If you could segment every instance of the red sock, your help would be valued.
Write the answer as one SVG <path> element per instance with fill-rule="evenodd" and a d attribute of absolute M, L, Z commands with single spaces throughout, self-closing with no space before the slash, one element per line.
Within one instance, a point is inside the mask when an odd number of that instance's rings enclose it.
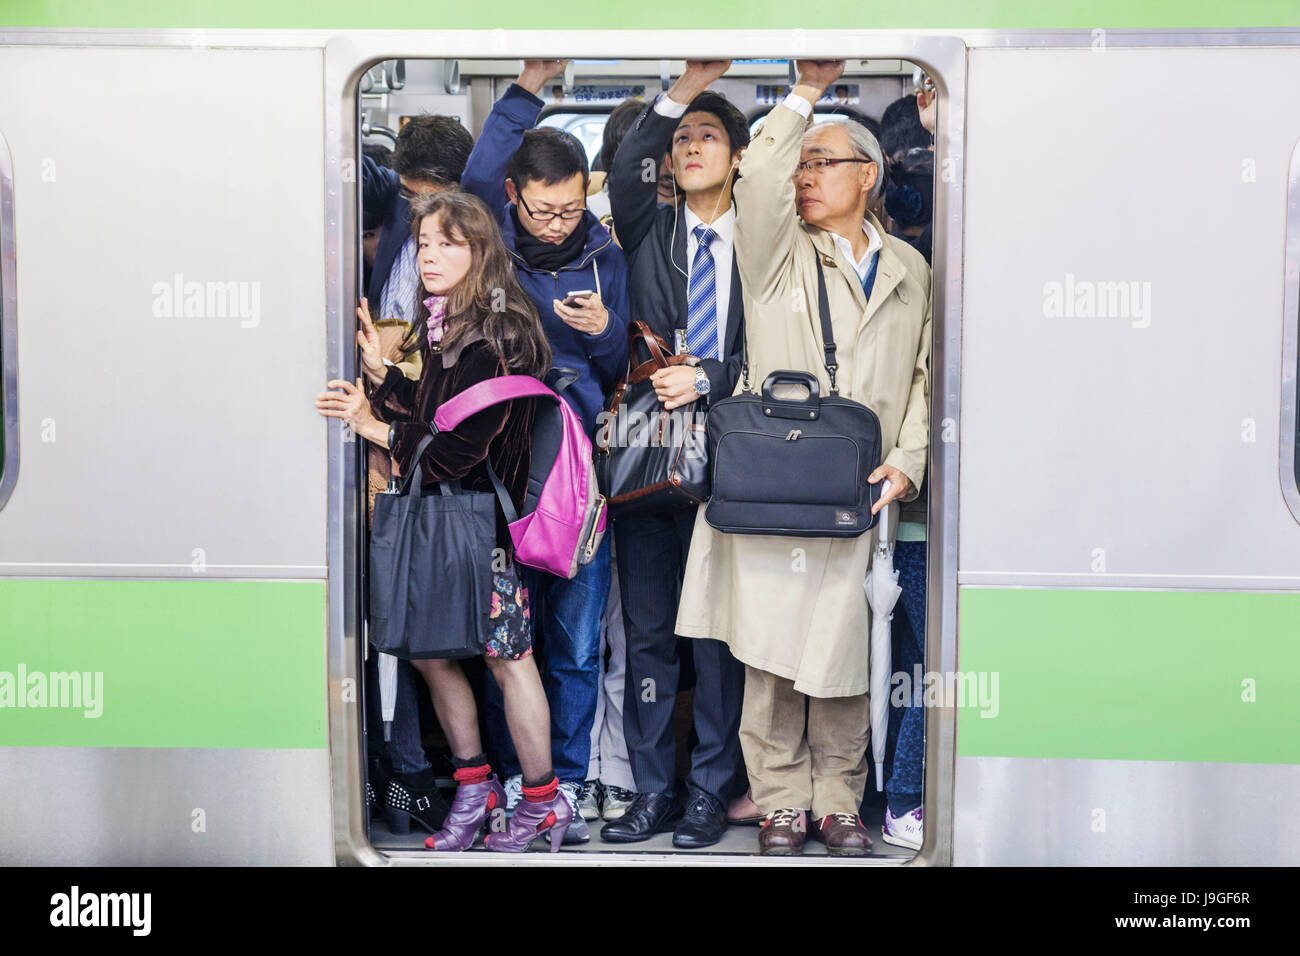
<path fill-rule="evenodd" d="M 534 787 L 523 786 L 522 792 L 525 799 L 530 802 L 547 802 L 554 799 L 558 790 L 558 780 L 554 775 L 548 783 Z"/>
<path fill-rule="evenodd" d="M 479 766 L 456 769 L 452 775 L 458 785 L 467 785 L 485 783 L 491 775 L 490 765 L 484 764 Z"/>

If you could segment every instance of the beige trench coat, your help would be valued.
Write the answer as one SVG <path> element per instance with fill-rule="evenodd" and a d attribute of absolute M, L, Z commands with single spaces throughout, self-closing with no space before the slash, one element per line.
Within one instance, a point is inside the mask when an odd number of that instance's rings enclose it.
<path fill-rule="evenodd" d="M 735 191 L 737 209 L 735 251 L 744 289 L 751 390 L 757 391 L 767 374 L 783 368 L 817 373 L 824 396 L 829 390 L 817 310 L 817 259 L 823 256 L 834 333 L 840 395 L 864 403 L 879 416 L 885 461 L 911 478 L 914 499 L 925 472 L 929 434 L 930 271 L 922 256 L 903 241 L 888 237 L 878 221 L 870 220 L 883 240 L 871 299 L 867 302 L 856 272 L 829 234 L 797 219 L 793 176 L 806 123 L 797 112 L 778 104 L 744 154 Z M 875 531 L 855 539 L 806 538 L 722 534 L 706 524 L 702 506 L 697 514 L 676 624 L 680 636 L 724 640 L 743 663 L 794 681 L 796 691 L 815 697 L 859 696 L 869 690 L 869 610 L 863 586 L 876 539 Z"/>

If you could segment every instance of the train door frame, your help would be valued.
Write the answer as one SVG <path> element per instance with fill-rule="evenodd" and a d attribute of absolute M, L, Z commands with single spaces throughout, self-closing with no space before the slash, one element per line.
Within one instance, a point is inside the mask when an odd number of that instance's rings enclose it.
<path fill-rule="evenodd" d="M 952 440 L 959 418 L 962 305 L 962 263 L 967 47 L 962 37 L 897 31 L 830 30 L 764 31 L 490 31 L 372 31 L 335 36 L 326 43 L 324 61 L 327 324 L 328 378 L 356 377 L 353 307 L 358 279 L 357 169 L 360 138 L 358 86 L 361 76 L 377 62 L 397 58 L 511 59 L 556 56 L 659 60 L 667 49 L 679 57 L 834 57 L 900 58 L 923 68 L 934 80 L 939 99 L 939 128 L 936 135 L 936 191 L 934 221 L 938 226 L 932 274 L 931 428 L 930 485 L 932 490 L 929 537 L 926 671 L 956 671 L 957 587 L 958 441 Z M 335 856 L 339 863 L 382 864 L 485 863 L 482 853 L 451 858 L 405 851 L 379 852 L 367 839 L 361 785 L 364 716 L 357 691 L 362 681 L 360 489 L 364 488 L 350 442 L 341 427 L 331 424 L 328 440 L 328 637 L 329 735 Z M 952 861 L 956 714 L 952 706 L 927 709 L 923 846 L 910 863 L 945 866 Z M 562 855 L 565 864 L 738 863 L 819 862 L 817 857 L 777 858 L 755 856 L 603 853 Z M 549 855 L 531 854 L 525 860 L 542 863 Z M 862 862 L 896 865 L 892 860 L 869 858 Z"/>
<path fill-rule="evenodd" d="M 20 446 L 17 380 L 18 368 L 16 298 L 16 250 L 12 156 L 7 142 L 0 132 L 0 415 L 3 419 L 0 436 L 0 510 L 5 506 L 16 484 L 20 465 Z"/>
<path fill-rule="evenodd" d="M 1297 417 L 1300 400 L 1300 143 L 1296 144 L 1289 163 L 1285 253 L 1285 279 L 1282 348 L 1279 477 L 1284 497 L 1293 516 L 1300 522 L 1300 422 Z"/>

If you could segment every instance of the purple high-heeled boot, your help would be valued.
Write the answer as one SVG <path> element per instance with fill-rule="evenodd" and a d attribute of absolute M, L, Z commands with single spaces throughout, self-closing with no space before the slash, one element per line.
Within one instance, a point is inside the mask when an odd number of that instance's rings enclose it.
<path fill-rule="evenodd" d="M 494 773 L 486 781 L 470 784 L 460 783 L 442 828 L 424 841 L 426 848 L 439 851 L 463 851 L 471 846 L 486 823 L 490 832 L 498 832 L 505 829 L 506 794 Z"/>
<path fill-rule="evenodd" d="M 550 801 L 534 802 L 525 799 L 518 804 L 505 832 L 492 832 L 485 837 L 484 845 L 489 851 L 508 852 L 524 852 L 534 840 L 549 833 L 550 853 L 558 852 L 573 817 L 573 810 L 561 789 Z"/>

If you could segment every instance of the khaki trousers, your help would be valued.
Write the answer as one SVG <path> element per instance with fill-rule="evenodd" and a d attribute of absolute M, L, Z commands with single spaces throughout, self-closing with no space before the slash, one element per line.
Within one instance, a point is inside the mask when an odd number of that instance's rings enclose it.
<path fill-rule="evenodd" d="M 792 681 L 746 665 L 744 698 L 739 734 L 754 802 L 765 815 L 782 808 L 809 809 L 814 820 L 836 812 L 857 814 L 864 795 L 869 769 L 867 751 L 870 723 L 870 695 L 817 699 L 795 691 Z"/>

